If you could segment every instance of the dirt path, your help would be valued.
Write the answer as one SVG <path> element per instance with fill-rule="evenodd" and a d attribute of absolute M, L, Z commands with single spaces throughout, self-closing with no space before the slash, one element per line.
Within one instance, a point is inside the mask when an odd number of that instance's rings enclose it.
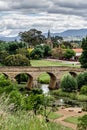
<path fill-rule="evenodd" d="M 57 113 L 62 115 L 64 116 L 58 119 L 55 119 L 54 122 L 59 123 L 67 127 L 69 127 L 73 129 L 74 130 L 76 130 L 77 125 L 70 123 L 64 121 L 64 119 L 65 119 L 72 116 L 78 116 L 76 117 L 81 116 L 83 116 L 81 115 L 87 114 L 87 112 L 84 112 L 78 113 L 79 107 L 78 109 L 74 108 L 66 109 L 59 108 L 58 112 Z"/>

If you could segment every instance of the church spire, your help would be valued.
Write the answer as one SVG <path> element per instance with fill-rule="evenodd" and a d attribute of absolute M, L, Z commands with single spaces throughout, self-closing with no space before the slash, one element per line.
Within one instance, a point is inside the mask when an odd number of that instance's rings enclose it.
<path fill-rule="evenodd" d="M 50 31 L 49 29 L 48 31 L 48 39 L 50 39 L 51 38 Z"/>

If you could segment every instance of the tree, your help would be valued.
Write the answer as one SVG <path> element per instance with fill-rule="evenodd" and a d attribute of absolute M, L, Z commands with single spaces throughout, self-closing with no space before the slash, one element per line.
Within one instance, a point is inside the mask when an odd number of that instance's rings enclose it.
<path fill-rule="evenodd" d="M 77 129 L 80 130 L 87 130 L 87 115 L 85 115 L 81 117 L 78 119 Z"/>
<path fill-rule="evenodd" d="M 16 54 L 20 54 L 28 58 L 29 59 L 30 58 L 29 51 L 25 48 L 20 48 L 16 50 Z"/>
<path fill-rule="evenodd" d="M 45 41 L 45 36 L 43 36 L 41 31 L 34 29 L 30 29 L 29 31 L 21 32 L 19 34 L 21 41 L 24 41 L 27 45 L 27 47 L 32 46 L 43 43 L 44 39 Z"/>
<path fill-rule="evenodd" d="M 81 94 L 87 95 L 87 85 L 83 85 L 81 88 L 80 93 Z"/>
<path fill-rule="evenodd" d="M 43 45 L 44 53 L 44 57 L 52 56 L 51 55 L 51 47 L 47 45 Z"/>
<path fill-rule="evenodd" d="M 4 64 L 7 66 L 30 66 L 30 62 L 28 58 L 20 54 L 15 54 L 17 55 L 10 55 L 5 58 Z"/>
<path fill-rule="evenodd" d="M 1 51 L 0 52 L 0 61 L 3 65 L 4 63 L 5 58 L 10 54 L 5 50 Z"/>
<path fill-rule="evenodd" d="M 55 58 L 62 59 L 63 57 L 63 53 L 64 55 L 65 50 L 59 47 L 58 49 L 57 47 L 52 49 L 52 53 L 51 53 L 53 58 Z"/>
<path fill-rule="evenodd" d="M 75 57 L 75 52 L 71 49 L 67 49 L 64 54 L 64 58 L 69 59 L 73 57 L 74 55 Z"/>
<path fill-rule="evenodd" d="M 77 77 L 78 89 L 79 91 L 83 85 L 87 85 L 87 72 L 82 72 L 84 73 L 80 73 Z"/>
<path fill-rule="evenodd" d="M 73 49 L 72 48 L 72 46 L 70 42 L 65 41 L 64 40 L 60 46 L 63 46 L 64 44 L 65 48 Z"/>
<path fill-rule="evenodd" d="M 15 54 L 17 49 L 26 47 L 25 43 L 21 42 L 8 42 L 8 45 L 6 49 L 10 54 Z"/>
<path fill-rule="evenodd" d="M 43 46 L 39 45 L 37 45 L 32 51 L 30 54 L 30 57 L 33 59 L 40 59 L 44 57 L 44 51 Z"/>
<path fill-rule="evenodd" d="M 59 45 L 63 39 L 63 37 L 59 36 L 53 36 L 55 37 L 51 37 L 52 43 L 53 43 L 53 47 L 59 47 Z"/>
<path fill-rule="evenodd" d="M 82 69 L 83 68 L 87 68 L 87 37 L 85 38 L 83 38 L 81 48 L 82 46 L 83 51 L 81 55 L 79 60 L 81 64 Z"/>
<path fill-rule="evenodd" d="M 76 90 L 77 88 L 77 84 L 76 79 L 69 74 L 68 74 L 64 76 L 61 81 L 61 87 L 63 91 L 68 92 L 72 92 Z"/>

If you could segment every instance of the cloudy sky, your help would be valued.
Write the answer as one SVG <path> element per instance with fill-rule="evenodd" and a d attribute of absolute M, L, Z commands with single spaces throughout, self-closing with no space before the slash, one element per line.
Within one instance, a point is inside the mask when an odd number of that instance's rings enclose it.
<path fill-rule="evenodd" d="M 42 31 L 43 32 L 47 32 L 49 28 L 51 31 L 52 32 L 61 32 L 68 29 L 76 29 L 87 28 L 87 0 L 0 0 L 0 36 L 14 36 L 18 35 L 19 32 L 24 32 L 22 31 L 28 30 L 32 28 L 35 28 Z"/>

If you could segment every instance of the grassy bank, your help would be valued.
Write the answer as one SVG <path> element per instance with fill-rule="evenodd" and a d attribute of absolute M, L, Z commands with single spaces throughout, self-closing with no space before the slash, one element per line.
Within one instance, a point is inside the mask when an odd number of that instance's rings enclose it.
<path fill-rule="evenodd" d="M 42 60 L 32 60 L 30 61 L 32 66 L 68 66 L 73 67 L 78 67 L 78 65 L 76 65 L 74 66 L 73 63 L 67 63 L 56 61 Z"/>
<path fill-rule="evenodd" d="M 9 109 L 13 106 L 9 105 L 11 106 L 6 105 L 8 104 L 8 100 L 7 99 L 3 101 L 2 99 L 4 98 L 0 98 L 0 130 L 46 130 L 44 129 L 49 130 L 72 130 L 69 128 L 67 128 L 59 124 L 52 122 L 48 122 L 46 123 L 43 117 L 38 115 L 34 116 L 36 115 L 33 115 L 32 111 L 27 111 L 19 109 L 18 111 L 13 111 Z M 52 120 L 54 117 L 53 113 L 51 116 Z"/>

